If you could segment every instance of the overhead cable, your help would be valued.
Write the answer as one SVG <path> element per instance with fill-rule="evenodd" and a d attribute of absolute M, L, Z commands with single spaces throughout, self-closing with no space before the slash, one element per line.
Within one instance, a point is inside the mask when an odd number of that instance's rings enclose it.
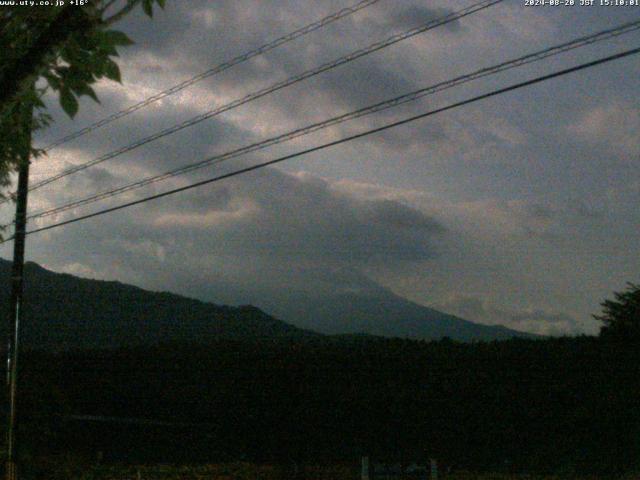
<path fill-rule="evenodd" d="M 84 135 L 143 108 L 180 91 L 202 80 L 220 73 L 232 67 L 264 54 L 276 48 L 319 29 L 379 2 L 381 0 L 363 0 L 350 7 L 344 8 L 321 19 L 280 37 L 255 49 L 235 57 L 158 93 L 126 108 L 112 114 L 100 120 L 77 131 L 58 139 L 44 147 L 44 151 L 49 151 L 61 145 Z"/>
<path fill-rule="evenodd" d="M 79 199 L 56 207 L 35 212 L 29 215 L 27 219 L 37 219 L 61 213 L 82 206 L 106 199 L 180 175 L 184 174 L 267 148 L 344 122 L 389 109 L 465 83 L 545 59 L 556 55 L 640 29 L 640 19 L 616 27 L 585 36 L 488 67 L 442 82 L 347 113 L 297 129 L 239 148 L 175 169 Z"/>
<path fill-rule="evenodd" d="M 128 152 L 159 139 L 184 129 L 195 125 L 201 122 L 282 89 L 380 50 L 419 34 L 454 21 L 499 3 L 505 0 L 484 0 L 465 8 L 390 37 L 348 54 L 297 75 L 293 76 L 231 102 L 196 116 L 183 122 L 155 133 L 82 164 L 72 167 L 57 174 L 42 180 L 30 186 L 30 192 L 51 183 Z"/>
<path fill-rule="evenodd" d="M 84 215 L 31 230 L 26 233 L 31 234 L 45 231 L 86 220 L 127 208 L 196 188 L 270 166 L 295 158 L 365 137 L 444 112 L 512 91 L 606 63 L 640 53 L 640 48 L 635 48 L 615 54 L 528 80 L 521 82 L 442 107 L 432 110 L 353 135 L 271 160 L 247 167 L 238 170 L 167 191 Z M 0 243 L 4 243 L 12 239 L 10 238 Z"/>

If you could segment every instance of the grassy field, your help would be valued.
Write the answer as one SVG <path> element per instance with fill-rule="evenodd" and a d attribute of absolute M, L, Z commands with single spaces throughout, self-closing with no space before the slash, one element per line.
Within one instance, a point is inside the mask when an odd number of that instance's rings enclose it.
<path fill-rule="evenodd" d="M 132 466 L 97 466 L 81 469 L 76 466 L 59 472 L 60 476 L 48 477 L 52 480 L 62 479 L 69 480 L 255 480 L 360 480 L 360 470 L 355 466 L 341 465 L 325 466 L 313 466 L 307 465 L 298 469 L 297 475 L 292 466 L 286 467 L 267 465 L 258 465 L 247 463 L 224 464 L 189 466 L 150 465 Z M 529 475 L 489 474 L 476 474 L 465 472 L 459 472 L 454 474 L 438 476 L 442 480 L 597 480 L 603 477 L 591 476 L 559 476 L 549 475 L 543 476 Z M 617 477 L 617 480 L 633 480 L 640 479 L 640 475 L 629 475 L 622 477 Z M 417 477 L 406 477 L 414 479 Z"/>
<path fill-rule="evenodd" d="M 330 466 L 307 466 L 299 469 L 297 475 L 292 467 L 287 467 L 268 465 L 258 465 L 247 463 L 222 464 L 187 466 L 157 465 L 123 466 L 101 466 L 83 467 L 71 464 L 66 467 L 59 465 L 55 474 L 50 471 L 43 475 L 36 475 L 36 477 L 51 480 L 206 480 L 279 480 L 292 479 L 343 480 L 360 479 L 359 471 L 354 467 L 338 465 Z"/>

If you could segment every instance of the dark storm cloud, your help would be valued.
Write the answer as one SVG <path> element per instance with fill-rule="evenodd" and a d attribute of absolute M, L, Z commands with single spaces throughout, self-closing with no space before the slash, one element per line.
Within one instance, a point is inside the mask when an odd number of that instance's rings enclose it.
<path fill-rule="evenodd" d="M 190 276 L 194 290 L 219 301 L 243 302 L 241 295 L 233 297 L 233 292 L 245 291 L 245 298 L 260 299 L 259 293 L 286 287 L 288 281 L 299 284 L 302 291 L 313 284 L 328 291 L 329 283 L 322 278 L 333 278 L 332 288 L 346 288 L 350 285 L 366 285 L 366 281 L 349 279 L 357 271 L 381 264 L 399 264 L 429 259 L 438 253 L 433 240 L 446 235 L 446 229 L 439 221 L 396 201 L 370 200 L 336 191 L 327 181 L 309 175 L 295 176 L 275 170 L 264 170 L 257 176 L 240 178 L 220 187 L 198 190 L 165 202 L 151 203 L 142 208 L 84 223 L 70 229 L 54 231 L 32 242 L 37 250 L 39 244 L 57 251 L 56 259 L 48 265 L 60 269 L 80 264 L 107 277 L 113 272 L 120 272 L 125 279 L 157 288 L 164 282 L 183 291 L 185 278 Z M 212 285 L 216 285 L 227 294 L 216 296 Z M 220 277 L 229 284 L 225 289 L 220 284 Z M 211 268 L 217 272 L 211 278 L 207 273 Z M 219 262 L 226 266 L 219 273 Z M 181 287 L 176 279 L 184 279 Z"/>
<path fill-rule="evenodd" d="M 365 273 L 393 290 L 425 304 L 426 299 L 443 302 L 454 292 L 476 297 L 476 310 L 463 317 L 535 331 L 568 331 L 589 327 L 586 320 L 615 283 L 622 285 L 638 270 L 637 248 L 638 200 L 638 107 L 632 81 L 640 65 L 632 60 L 553 83 L 503 96 L 395 129 L 282 165 L 290 173 L 268 170 L 31 237 L 30 257 L 55 269 L 237 303 L 257 301 L 291 290 L 367 288 Z M 625 21 L 626 9 L 527 9 L 515 1 L 500 5 L 403 42 L 161 140 L 40 191 L 29 200 L 34 207 L 54 205 L 189 163 L 208 156 L 357 108 Z M 118 26 L 138 43 L 122 51 L 123 86 L 100 84 L 101 106 L 84 99 L 76 121 L 67 120 L 55 101 L 49 100 L 56 122 L 50 130 L 37 133 L 43 144 L 356 1 L 240 0 L 175 0 L 151 20 L 138 12 Z M 50 157 L 34 162 L 34 176 L 92 159 L 110 150 L 450 11 L 454 2 L 384 1 L 333 25 L 216 76 L 52 152 Z M 240 161 L 165 182 L 122 197 L 132 199 L 376 126 L 621 48 L 628 37 L 612 43 L 445 92 L 387 112 L 347 123 Z M 372 194 L 337 187 L 338 178 L 367 185 Z M 61 216 L 59 220 L 121 202 L 120 198 Z"/>
<path fill-rule="evenodd" d="M 159 75 L 163 69 L 147 64 L 138 65 L 136 60 L 149 55 L 178 67 L 178 78 L 189 76 L 188 67 L 180 64 L 185 56 L 202 60 L 200 71 L 211 65 L 212 44 L 217 58 L 227 59 L 237 54 L 238 37 L 248 42 L 245 29 L 231 28 L 196 29 L 199 22 L 214 22 L 217 27 L 251 21 L 252 16 L 236 2 L 196 3 L 187 6 L 183 2 L 173 6 L 174 11 L 152 23 L 138 14 L 123 24 L 125 31 L 128 23 L 136 25 L 135 34 L 137 45 L 124 52 L 124 58 L 131 60 L 134 77 L 147 77 L 150 69 Z M 149 171 L 161 171 L 202 159 L 212 152 L 221 153 L 231 147 L 248 143 L 253 139 L 252 132 L 227 119 L 222 115 L 146 145 L 109 162 L 119 166 L 131 162 L 147 165 Z M 414 86 L 399 72 L 390 71 L 383 56 L 373 55 L 366 61 L 357 61 L 347 69 L 341 68 L 339 74 L 328 72 L 310 82 L 311 91 L 323 93 L 321 111 L 336 113 L 361 107 L 411 90 Z M 206 100 L 184 104 L 179 101 L 179 96 L 163 101 L 175 107 L 160 108 L 156 105 L 122 119 L 102 130 L 69 145 L 75 156 L 87 161 L 127 143 L 135 142 L 176 123 L 193 117 L 220 104 Z M 302 42 L 303 49 L 298 45 L 284 47 L 256 62 L 238 67 L 239 71 L 202 82 L 197 88 L 209 88 L 212 92 L 233 91 L 241 82 L 245 89 L 252 79 L 263 86 L 275 81 L 279 71 L 300 73 L 306 64 L 315 65 L 324 57 L 334 58 L 340 49 L 314 48 L 314 43 Z M 311 94 L 306 99 L 307 86 L 296 87 L 302 95 L 283 92 L 259 101 L 266 121 L 277 112 L 291 118 L 301 118 L 311 112 L 316 99 Z M 109 106 L 109 111 L 117 111 L 131 104 L 131 99 L 111 88 L 100 92 L 102 104 Z M 252 24 L 257 38 L 269 38 L 268 33 L 282 28 L 278 10 L 274 8 L 268 20 Z M 91 123 L 101 118 L 105 112 L 100 106 L 84 101 L 81 122 Z M 416 13 L 416 24 L 445 12 L 421 8 L 408 11 L 403 22 Z M 58 137 L 46 131 L 39 139 L 42 145 Z M 189 33 L 195 29 L 201 36 L 210 34 L 220 38 L 198 39 Z M 397 139 L 398 146 L 411 145 L 406 136 Z M 381 141 L 395 140 L 396 136 L 388 133 L 379 137 Z M 231 94 L 222 103 L 243 95 Z M 46 160 L 54 162 L 59 150 Z M 159 39 L 157 34 L 158 27 L 165 33 Z M 398 28 L 398 18 L 389 22 Z M 356 26 L 351 19 L 345 19 L 351 27 Z M 340 45 L 340 39 L 335 39 L 332 43 Z M 378 15 L 376 21 L 385 18 Z"/>
<path fill-rule="evenodd" d="M 321 262 L 366 264 L 380 262 L 409 261 L 429 258 L 435 253 L 430 240 L 435 235 L 444 233 L 445 229 L 439 222 L 414 209 L 393 201 L 364 200 L 333 191 L 327 181 L 312 177 L 286 175 L 275 170 L 266 171 L 231 182 L 227 191 L 231 196 L 221 208 L 210 210 L 209 214 L 190 216 L 184 211 L 179 218 L 165 211 L 152 226 L 172 233 L 175 221 L 180 228 L 175 234 L 193 239 L 200 238 L 208 249 L 219 249 L 205 240 L 213 235 L 221 235 L 216 245 L 224 245 L 227 252 L 229 247 L 249 255 L 285 258 L 291 261 L 297 258 Z M 207 198 L 200 198 L 200 204 L 208 203 Z"/>
<path fill-rule="evenodd" d="M 362 61 L 354 64 L 347 70 L 338 72 L 334 74 L 323 76 L 321 82 L 321 89 L 330 94 L 332 99 L 339 105 L 349 110 L 353 110 L 410 92 L 416 89 L 416 86 L 399 72 L 390 71 L 387 67 L 376 62 L 366 62 Z"/>
<path fill-rule="evenodd" d="M 391 22 L 395 28 L 402 29 L 410 28 L 420 24 L 429 22 L 439 18 L 444 17 L 453 11 L 441 8 L 435 9 L 429 8 L 423 5 L 412 5 L 404 9 L 394 12 Z M 446 25 L 445 29 L 455 32 L 460 31 L 460 21 L 457 20 Z"/>
<path fill-rule="evenodd" d="M 247 13 L 254 11 L 249 2 L 179 3 L 174 14 L 181 20 L 167 24 L 166 38 L 174 39 L 171 43 L 146 39 L 154 33 L 137 30 L 136 37 L 146 53 L 150 52 L 159 57 L 168 56 L 179 64 L 185 58 L 194 63 L 186 68 L 203 72 L 207 68 L 257 46 L 267 38 L 274 38 L 282 34 L 282 11 L 293 11 L 281 2 L 261 4 L 260 15 Z M 296 74 L 387 37 L 393 32 L 401 31 L 447 14 L 452 10 L 443 9 L 406 5 L 396 9 L 390 18 L 384 9 L 370 8 L 370 18 L 361 22 L 354 15 L 328 27 L 328 32 L 317 41 L 314 33 L 307 41 L 300 39 L 214 78 L 206 80 L 202 83 L 212 89 L 220 88 L 233 89 L 241 83 L 244 88 L 256 88 Z M 318 80 L 309 80 L 310 90 L 321 90 L 325 98 L 323 108 L 328 109 L 326 102 L 330 99 L 331 109 L 337 111 L 342 107 L 351 109 L 364 106 L 377 101 L 410 91 L 414 85 L 408 79 L 406 67 L 396 45 L 386 51 L 377 52 L 346 66 L 338 67 L 337 71 L 322 73 Z M 313 9 L 313 16 L 308 12 L 289 28 L 293 29 L 330 12 L 331 1 Z M 290 113 L 299 113 L 300 109 L 310 108 L 300 104 L 299 95 L 286 95 L 288 102 L 276 101 L 273 107 L 291 109 Z M 456 30 L 458 22 L 453 22 L 438 33 Z M 359 33 L 362 38 L 354 45 L 346 41 Z M 191 31 L 197 31 L 201 35 L 210 34 L 210 38 L 195 38 Z M 195 27 L 208 21 L 212 22 L 211 29 Z M 229 28 L 239 24 L 247 24 L 247 28 Z M 372 25 L 379 25 L 378 31 L 371 33 Z M 333 1 L 336 10 L 344 6 Z M 136 26 L 142 22 L 136 18 Z"/>
<path fill-rule="evenodd" d="M 43 162 L 54 160 L 64 149 L 74 149 L 86 160 L 92 159 L 127 145 L 135 143 L 187 119 L 191 119 L 201 112 L 192 106 L 177 104 L 174 109 L 169 106 L 169 115 L 164 109 L 154 108 L 147 108 L 137 116 L 126 117 L 105 128 L 89 134 L 78 140 L 53 150 Z M 185 158 L 198 158 L 214 150 L 228 147 L 240 141 L 249 139 L 251 134 L 230 121 L 219 117 L 206 120 L 193 127 L 187 128 L 154 141 L 125 154 L 129 158 L 133 157 L 142 162 L 147 158 L 152 158 L 160 152 L 169 159 L 169 163 L 174 164 Z M 116 95 L 102 95 L 104 103 L 115 107 L 114 111 L 127 106 L 127 102 Z M 41 140 L 42 144 L 51 139 L 51 135 Z M 105 112 L 97 112 L 96 119 L 101 117 Z"/>
<path fill-rule="evenodd" d="M 241 2 L 193 2 L 188 4 L 175 2 L 167 13 L 151 22 L 138 13 L 123 23 L 122 29 L 132 31 L 138 45 L 124 51 L 123 57 L 129 66 L 124 77 L 135 83 L 140 78 L 147 79 L 150 71 L 167 81 L 181 80 L 222 60 L 231 58 L 252 42 L 256 44 L 282 33 L 282 8 L 266 8 L 257 13 Z M 345 45 L 340 36 L 323 35 L 323 44 L 298 41 L 222 75 L 199 83 L 195 88 L 208 90 L 215 95 L 224 92 L 223 100 L 180 101 L 180 95 L 190 95 L 188 90 L 164 101 L 164 109 L 156 104 L 69 145 L 74 157 L 87 162 L 122 145 L 140 140 L 151 134 L 246 94 L 246 88 L 258 88 L 348 51 L 357 46 Z M 280 92 L 238 110 L 240 114 L 255 111 L 268 124 L 275 115 L 282 115 L 299 125 L 370 104 L 411 90 L 415 86 L 401 70 L 391 71 L 388 54 L 380 52 L 309 81 L 284 92 Z M 132 174 L 138 177 L 175 168 L 253 141 L 256 137 L 253 132 L 225 114 L 153 142 L 108 162 L 127 175 L 122 181 L 104 184 L 103 188 L 122 185 Z M 380 10 L 362 25 L 351 17 L 334 27 L 347 35 L 349 29 L 368 32 L 372 24 L 383 25 L 373 37 L 366 35 L 361 46 L 388 35 L 389 28 L 402 29 L 405 23 L 420 23 L 445 14 L 445 9 L 410 8 L 394 12 L 394 17 L 386 17 Z M 403 132 L 386 132 L 376 137 L 378 142 L 405 148 L 444 136 L 439 124 L 433 124 L 414 135 L 415 130 L 407 129 Z M 99 92 L 102 102 L 112 112 L 124 108 L 143 93 L 124 96 L 113 88 Z M 84 100 L 80 121 L 91 123 L 101 118 L 106 112 L 99 106 Z M 297 19 L 301 25 L 331 11 L 327 6 L 315 8 L 312 16 Z M 39 140 L 43 145 L 59 136 L 46 132 Z M 61 128 L 73 131 L 75 125 L 64 121 Z M 45 160 L 55 163 L 60 149 Z M 373 119 L 366 119 L 358 124 L 373 126 Z M 227 27 L 247 23 L 248 29 Z M 340 126 L 347 133 L 356 125 Z M 121 169 L 128 164 L 135 165 L 131 170 Z M 154 57 L 163 67 L 152 65 Z M 170 65 L 172 73 L 163 70 Z M 237 90 L 240 84 L 245 92 Z"/>
<path fill-rule="evenodd" d="M 379 200 L 371 203 L 366 216 L 371 222 L 392 228 L 419 229 L 434 232 L 443 232 L 444 228 L 441 225 L 417 210 L 404 206 L 396 201 L 388 200 Z"/>

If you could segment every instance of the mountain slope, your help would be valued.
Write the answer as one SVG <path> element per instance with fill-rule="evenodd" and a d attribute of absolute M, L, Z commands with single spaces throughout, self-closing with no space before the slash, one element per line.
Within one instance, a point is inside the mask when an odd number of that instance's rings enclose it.
<path fill-rule="evenodd" d="M 120 283 L 85 279 L 49 271 L 32 262 L 25 264 L 25 320 L 22 325 L 21 335 L 23 347 L 75 348 L 128 346 L 169 342 L 181 342 L 205 341 L 220 338 L 305 337 L 316 335 L 280 321 L 252 306 L 230 307 L 211 304 L 169 293 L 156 293 Z M 9 290 L 10 262 L 0 259 L 0 303 L 6 312 Z M 7 322 L 0 322 L 0 333 L 6 334 Z"/>
<path fill-rule="evenodd" d="M 377 288 L 310 299 L 300 298 L 286 307 L 271 306 L 264 309 L 289 322 L 326 334 L 346 334 L 363 333 L 382 336 L 430 340 L 440 339 L 446 337 L 459 341 L 498 340 L 516 337 L 536 338 L 536 335 L 520 332 L 501 326 L 492 326 L 479 324 L 414 303 L 378 286 Z"/>
<path fill-rule="evenodd" d="M 204 302 L 169 293 L 152 292 L 117 282 L 91 280 L 49 271 L 32 262 L 27 262 L 25 269 L 25 320 L 22 325 L 22 343 L 24 347 L 69 348 L 100 348 L 156 344 L 170 342 L 205 342 L 216 339 L 305 338 L 324 334 L 361 334 L 431 340 L 447 337 L 459 341 L 492 340 L 536 336 L 498 326 L 480 325 L 409 301 L 375 284 L 351 292 L 315 298 L 304 297 L 291 293 L 266 306 L 266 311 L 286 321 L 281 321 L 253 306 L 228 307 Z M 0 259 L 0 303 L 6 311 L 9 288 L 10 262 Z M 6 335 L 7 322 L 0 322 L 0 334 Z"/>

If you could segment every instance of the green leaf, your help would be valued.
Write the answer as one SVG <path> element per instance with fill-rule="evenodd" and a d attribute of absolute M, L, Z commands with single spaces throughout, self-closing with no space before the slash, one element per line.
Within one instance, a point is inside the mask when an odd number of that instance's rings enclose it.
<path fill-rule="evenodd" d="M 82 69 L 75 66 L 71 66 L 66 70 L 62 76 L 64 86 L 69 88 L 74 91 L 80 93 L 83 88 L 92 81 L 92 77 L 91 72 Z"/>
<path fill-rule="evenodd" d="M 102 43 L 106 42 L 107 43 L 106 47 L 113 45 L 120 46 L 129 46 L 135 43 L 123 32 L 116 30 L 108 30 L 103 32 L 103 41 Z"/>
<path fill-rule="evenodd" d="M 164 0 L 156 0 L 159 6 L 163 9 L 165 8 L 166 1 Z"/>
<path fill-rule="evenodd" d="M 52 73 L 48 71 L 47 71 L 43 73 L 43 75 L 50 87 L 55 90 L 60 90 L 61 86 L 61 84 L 60 80 L 57 76 Z"/>
<path fill-rule="evenodd" d="M 121 75 L 120 70 L 117 64 L 108 58 L 104 63 L 104 74 L 107 78 L 117 82 L 121 84 Z"/>
<path fill-rule="evenodd" d="M 150 17 L 154 16 L 153 15 L 153 9 L 152 4 L 153 6 L 153 0 L 143 0 L 142 5 L 143 11 Z"/>
<path fill-rule="evenodd" d="M 72 118 L 75 116 L 78 110 L 78 102 L 76 98 L 71 91 L 67 88 L 63 88 L 60 92 L 60 103 L 64 111 Z"/>
<path fill-rule="evenodd" d="M 86 95 L 93 99 L 96 103 L 100 103 L 100 102 L 95 92 L 92 87 L 87 84 L 83 84 L 78 90 L 78 93 L 82 95 Z"/>

